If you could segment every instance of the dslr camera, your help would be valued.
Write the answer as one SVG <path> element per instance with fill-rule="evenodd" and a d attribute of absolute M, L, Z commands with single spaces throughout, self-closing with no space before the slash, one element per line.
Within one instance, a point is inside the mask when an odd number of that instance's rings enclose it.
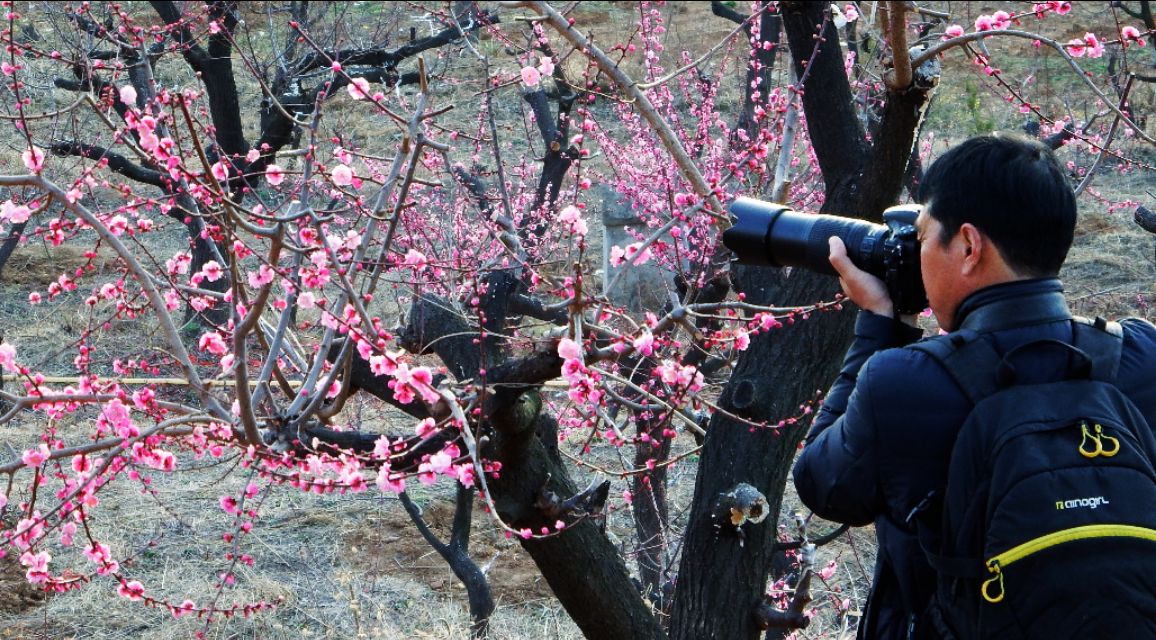
<path fill-rule="evenodd" d="M 740 196 L 727 207 L 735 225 L 723 232 L 723 241 L 741 264 L 786 267 L 802 267 L 818 273 L 838 275 L 829 261 L 829 238 L 836 235 L 844 241 L 850 260 L 859 268 L 881 279 L 885 283 L 898 314 L 917 314 L 928 306 L 921 276 L 920 250 L 915 221 L 921 209 L 920 205 L 904 205 L 888 208 L 883 214 L 884 225 L 832 215 L 796 212 L 785 206 Z"/>

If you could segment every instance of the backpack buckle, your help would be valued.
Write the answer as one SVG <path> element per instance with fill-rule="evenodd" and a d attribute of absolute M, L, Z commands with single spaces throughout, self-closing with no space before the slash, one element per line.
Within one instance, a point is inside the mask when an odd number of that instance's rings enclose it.
<path fill-rule="evenodd" d="M 920 513 L 929 509 L 934 501 L 939 497 L 939 490 L 932 490 L 917 503 L 911 510 L 906 517 L 904 522 L 909 526 L 914 525 L 916 519 Z"/>

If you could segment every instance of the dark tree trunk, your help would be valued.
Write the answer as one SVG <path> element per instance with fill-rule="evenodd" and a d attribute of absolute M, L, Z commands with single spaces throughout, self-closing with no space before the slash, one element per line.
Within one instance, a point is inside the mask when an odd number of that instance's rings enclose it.
<path fill-rule="evenodd" d="M 537 507 L 546 491 L 565 499 L 579 492 L 568 476 L 568 469 L 556 455 L 551 455 L 548 448 L 556 446 L 556 440 L 544 442 L 536 436 L 537 431 L 552 432 L 539 423 L 553 418 L 537 413 L 542 401 L 530 390 L 508 405 L 504 400 L 494 404 L 490 413 L 495 435 L 487 458 L 502 461 L 500 477 L 488 482 L 500 517 L 516 529 L 527 528 L 537 535 L 544 529 L 554 532 L 557 519 L 568 523 L 560 535 L 522 541 L 523 548 L 530 554 L 557 598 L 587 638 L 611 640 L 665 639 L 665 633 L 652 612 L 642 601 L 617 550 L 591 517 L 580 517 L 575 523 L 573 514 L 559 514 Z"/>
<path fill-rule="evenodd" d="M 760 22 L 760 39 L 774 43 L 770 49 L 758 48 L 754 53 L 754 61 L 758 69 L 748 60 L 743 96 L 743 106 L 736 128 L 745 129 L 753 140 L 758 134 L 761 126 L 755 115 L 755 107 L 760 103 L 765 104 L 770 89 L 777 56 L 780 47 L 779 43 L 782 23 L 777 7 L 772 6 L 765 9 L 759 18 Z M 752 93 L 757 90 L 760 96 L 758 101 L 752 99 Z M 765 6 L 772 3 L 762 0 L 761 5 Z M 746 30 L 749 36 L 750 30 Z M 751 87 L 757 86 L 756 90 Z"/>
<path fill-rule="evenodd" d="M 420 508 L 403 492 L 399 494 L 399 499 L 424 538 L 440 555 L 466 589 L 472 622 L 471 638 L 487 638 L 490 618 L 495 607 L 490 588 L 485 575 L 468 554 L 468 544 L 472 522 L 474 491 L 458 484 L 450 540 L 444 543 L 435 535 L 424 520 Z"/>
<path fill-rule="evenodd" d="M 774 552 L 778 514 L 787 477 L 805 426 L 802 422 L 779 429 L 754 428 L 716 412 L 707 431 L 682 556 L 672 611 L 671 638 L 679 640 L 709 637 L 755 640 L 760 634 L 753 613 L 762 600 Z M 824 19 L 825 3 L 782 2 L 780 8 L 797 73 L 804 81 L 803 107 L 809 123 L 823 123 L 809 130 L 828 191 L 823 211 L 878 220 L 884 207 L 896 202 L 910 154 L 919 113 L 927 98 L 924 89 L 890 95 L 874 137 L 876 147 L 869 146 L 855 110 L 835 27 Z M 853 311 L 822 313 L 770 335 L 759 335 L 741 357 L 719 400 L 723 408 L 751 421 L 774 423 L 793 416 L 833 380 L 852 337 Z M 736 287 L 754 304 L 801 305 L 832 299 L 839 289 L 835 279 L 796 269 L 789 277 L 777 269 L 738 268 L 735 272 Z M 731 526 L 712 517 L 720 497 L 741 483 L 749 484 L 765 495 L 770 516 L 760 523 L 743 523 L 741 537 Z M 815 39 L 820 25 L 826 25 L 821 39 Z"/>
<path fill-rule="evenodd" d="M 665 606 L 666 533 L 669 517 L 666 486 L 667 466 L 661 464 L 668 459 L 672 441 L 662 433 L 670 424 L 669 418 L 663 419 L 665 412 L 655 416 L 652 411 L 636 412 L 635 418 L 638 435 L 647 437 L 635 445 L 634 468 L 645 470 L 631 477 L 632 505 L 638 541 L 637 566 L 644 594 L 662 610 Z M 646 469 L 649 461 L 654 461 L 655 468 Z M 653 365 L 648 363 L 647 370 L 653 370 Z"/>
<path fill-rule="evenodd" d="M 8 234 L 0 245 L 0 274 L 2 274 L 4 267 L 17 247 L 20 239 L 27 225 L 27 221 L 10 226 Z"/>

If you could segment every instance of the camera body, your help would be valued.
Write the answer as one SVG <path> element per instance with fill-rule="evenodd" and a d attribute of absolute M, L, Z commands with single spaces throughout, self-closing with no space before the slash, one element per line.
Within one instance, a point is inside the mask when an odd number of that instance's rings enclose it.
<path fill-rule="evenodd" d="M 916 314 L 928 307 L 920 270 L 920 250 L 915 221 L 922 208 L 918 205 L 903 205 L 889 208 L 883 213 L 884 225 L 831 215 L 796 212 L 785 206 L 740 196 L 728 206 L 735 224 L 723 233 L 723 241 L 742 264 L 785 267 L 803 267 L 819 273 L 838 275 L 829 261 L 829 237 L 838 236 L 845 242 L 849 258 L 857 267 L 880 278 L 886 285 L 898 314 Z"/>

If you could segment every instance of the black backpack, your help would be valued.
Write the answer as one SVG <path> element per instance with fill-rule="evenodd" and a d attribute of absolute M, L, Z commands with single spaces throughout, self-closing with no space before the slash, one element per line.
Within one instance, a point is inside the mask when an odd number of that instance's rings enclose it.
<path fill-rule="evenodd" d="M 987 339 L 972 331 L 963 331 L 910 345 L 940 361 L 974 404 L 953 445 L 946 488 L 931 495 L 912 511 L 911 521 L 937 575 L 937 589 L 925 622 L 944 638 L 1082 638 L 1156 638 L 1156 438 L 1144 416 L 1114 384 L 1122 352 L 1122 328 L 1116 323 L 1073 319 L 1073 344 L 1051 339 L 1026 343 L 1001 356 Z M 1068 375 L 1060 381 L 1017 385 L 1016 355 L 1039 349 L 1070 351 Z"/>

